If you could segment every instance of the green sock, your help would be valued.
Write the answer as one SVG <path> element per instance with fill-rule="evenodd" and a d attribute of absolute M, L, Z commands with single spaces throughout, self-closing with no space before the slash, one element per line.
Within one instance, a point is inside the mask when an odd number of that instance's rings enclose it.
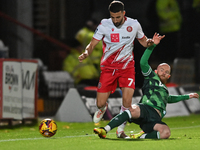
<path fill-rule="evenodd" d="M 129 119 L 129 116 L 127 112 L 125 110 L 124 112 L 115 116 L 108 124 L 111 128 L 111 130 L 116 127 L 117 127 Z"/>
<path fill-rule="evenodd" d="M 145 137 L 143 138 L 148 139 L 160 139 L 160 133 L 158 131 L 154 131 L 150 133 L 147 133 Z"/>

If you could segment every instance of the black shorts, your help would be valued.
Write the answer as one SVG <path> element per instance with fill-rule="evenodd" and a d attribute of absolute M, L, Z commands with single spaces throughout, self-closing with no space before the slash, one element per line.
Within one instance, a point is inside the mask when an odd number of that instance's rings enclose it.
<path fill-rule="evenodd" d="M 136 104 L 140 107 L 140 117 L 137 119 L 129 119 L 129 122 L 132 123 L 132 122 L 137 124 L 141 126 L 140 127 L 145 133 L 149 133 L 155 130 L 153 130 L 153 129 L 156 123 L 157 125 L 157 123 L 162 124 L 167 125 L 167 124 L 161 121 L 161 118 L 157 111 L 152 107 L 144 104 L 138 103 L 140 104 Z"/>

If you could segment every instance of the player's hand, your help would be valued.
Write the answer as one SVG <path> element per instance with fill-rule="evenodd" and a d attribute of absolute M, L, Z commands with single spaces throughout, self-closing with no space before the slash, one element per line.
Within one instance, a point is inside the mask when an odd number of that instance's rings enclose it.
<path fill-rule="evenodd" d="M 196 93 L 190 93 L 189 95 L 190 99 L 193 98 L 199 98 L 199 95 Z"/>
<path fill-rule="evenodd" d="M 148 39 L 146 40 L 147 44 L 147 47 L 149 47 L 153 45 L 154 43 L 153 39 Z"/>
<path fill-rule="evenodd" d="M 87 50 L 86 49 L 84 53 L 83 53 L 78 57 L 79 61 L 80 62 L 82 62 L 85 58 L 89 57 L 87 56 L 89 55 Z"/>
<path fill-rule="evenodd" d="M 158 45 L 160 42 L 165 36 L 166 35 L 161 36 L 161 35 L 158 34 L 160 33 L 155 33 L 153 37 L 154 44 Z"/>

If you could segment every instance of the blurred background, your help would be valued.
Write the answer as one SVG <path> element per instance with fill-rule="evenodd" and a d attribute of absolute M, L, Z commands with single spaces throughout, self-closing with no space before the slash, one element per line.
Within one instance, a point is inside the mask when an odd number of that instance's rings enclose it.
<path fill-rule="evenodd" d="M 98 25 L 103 18 L 109 18 L 108 6 L 112 0 L 0 0 L 0 58 L 35 59 L 40 60 L 40 71 L 63 71 L 63 62 L 69 54 L 72 47 L 76 47 L 70 41 L 75 38 L 79 30 L 85 27 L 88 20 L 92 20 Z M 152 38 L 155 32 L 167 35 L 157 47 L 151 57 L 149 62 L 154 70 L 160 62 L 166 62 L 170 64 L 172 68 L 172 77 L 169 82 L 177 85 L 192 84 L 200 84 L 200 31 L 200 0 L 127 0 L 121 0 L 125 5 L 126 16 L 137 19 L 140 23 L 146 36 Z M 140 72 L 139 61 L 145 49 L 136 40 L 135 45 L 134 52 L 136 64 L 136 87 L 141 88 L 143 82 L 143 78 Z M 47 89 L 40 89 L 39 93 L 40 95 L 44 94 Z M 45 87 L 45 83 L 40 83 L 39 87 Z M 45 75 L 39 79 L 42 81 Z M 84 46 L 82 48 L 84 51 Z"/>

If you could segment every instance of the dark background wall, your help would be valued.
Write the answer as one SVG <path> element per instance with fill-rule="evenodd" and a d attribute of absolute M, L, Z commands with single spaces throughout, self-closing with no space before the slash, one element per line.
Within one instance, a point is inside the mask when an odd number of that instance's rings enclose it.
<path fill-rule="evenodd" d="M 77 31 L 83 27 L 88 19 L 95 18 L 99 23 L 102 18 L 109 18 L 108 6 L 112 0 L 0 0 L 0 11 L 5 13 L 11 17 L 32 28 L 37 30 L 54 39 L 60 41 L 74 37 Z M 33 31 L 25 29 L 1 16 L 0 19 L 0 38 L 9 49 L 9 58 L 40 58 L 49 70 L 61 70 L 62 59 L 67 55 L 67 51 L 55 44 L 33 33 Z M 178 48 L 174 50 L 178 57 L 187 58 L 193 58 L 195 56 L 195 45 L 200 43 L 199 36 L 200 36 L 199 23 L 199 17 L 200 19 L 199 11 L 194 10 L 192 6 L 193 0 L 176 0 L 178 2 L 183 20 L 181 29 L 179 33 L 178 44 Z M 152 37 L 155 32 L 159 32 L 158 27 L 158 20 L 155 8 L 156 0 L 121 0 L 125 3 L 126 16 L 138 19 L 147 37 Z M 136 64 L 136 73 L 140 72 L 138 65 L 137 65 L 142 54 L 145 49 L 135 40 L 135 49 L 134 49 Z M 162 61 L 156 54 L 162 50 L 162 42 L 156 49 L 150 60 L 151 63 Z M 172 64 L 173 58 L 168 60 L 168 56 L 165 60 Z M 170 49 L 174 47 L 172 44 Z M 168 43 L 171 43 L 169 39 Z"/>

